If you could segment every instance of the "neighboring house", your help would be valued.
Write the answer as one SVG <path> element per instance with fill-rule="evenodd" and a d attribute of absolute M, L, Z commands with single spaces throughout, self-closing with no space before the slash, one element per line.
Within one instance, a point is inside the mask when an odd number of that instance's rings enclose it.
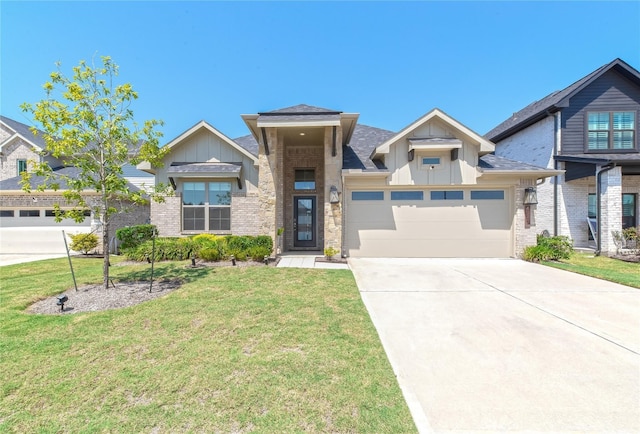
<path fill-rule="evenodd" d="M 496 155 L 548 168 L 563 169 L 565 173 L 538 187 L 537 230 L 570 237 L 576 246 L 591 246 L 599 252 L 610 254 L 617 252 L 613 233 L 638 224 L 640 181 L 640 148 L 638 138 L 638 117 L 640 113 L 640 72 L 621 60 L 616 59 L 560 91 L 555 92 L 527 106 L 486 134 L 486 138 L 496 143 Z"/>
<path fill-rule="evenodd" d="M 36 135 L 31 131 L 29 126 L 0 115 L 0 227 L 54 227 L 58 225 L 55 221 L 53 206 L 57 203 L 63 208 L 71 208 L 62 197 L 61 193 L 66 187 L 62 183 L 58 191 L 48 190 L 41 192 L 36 191 L 35 187 L 43 182 L 43 178 L 33 176 L 31 183 L 33 190 L 29 193 L 24 192 L 20 184 L 22 171 L 30 171 L 34 162 L 47 161 L 55 172 L 73 177 L 78 171 L 72 167 L 64 167 L 62 161 L 47 154 L 41 131 Z M 111 227 L 115 229 L 129 225 L 146 223 L 149 219 L 149 206 L 142 206 L 116 215 L 112 218 Z M 123 169 L 123 176 L 129 181 L 131 190 L 141 189 L 154 184 L 154 177 L 127 164 Z M 97 218 L 92 219 L 91 213 L 87 213 L 86 219 L 80 223 L 67 219 L 60 224 L 64 226 L 91 227 Z"/>
<path fill-rule="evenodd" d="M 537 230 L 531 206 L 523 204 L 524 190 L 535 186 L 540 180 L 560 172 L 491 155 L 495 145 L 438 109 L 434 109 L 398 133 L 358 124 L 359 115 L 304 105 L 242 116 L 251 134 L 232 140 L 203 120 L 167 144 L 170 150 L 161 169 L 145 163 L 137 167 L 156 175 L 156 182 L 170 183 L 176 192 L 163 203 L 151 203 L 151 221 L 163 236 L 182 236 L 202 233 L 250 235 L 265 234 L 272 236 L 282 251 L 337 249 L 343 256 L 380 257 L 514 257 L 527 245 L 535 243 Z"/>

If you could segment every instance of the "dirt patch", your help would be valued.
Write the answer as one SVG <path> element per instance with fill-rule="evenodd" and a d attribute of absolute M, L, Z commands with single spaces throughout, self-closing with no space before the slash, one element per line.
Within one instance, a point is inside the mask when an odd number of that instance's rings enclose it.
<path fill-rule="evenodd" d="M 38 301 L 27 309 L 27 313 L 42 314 L 72 314 L 82 312 L 98 311 L 121 308 L 131 306 L 163 296 L 181 287 L 181 282 L 174 280 L 163 280 L 154 282 L 150 293 L 150 282 L 115 282 L 115 286 L 109 285 L 109 289 L 104 289 L 101 283 L 79 287 L 77 292 L 72 288 L 61 294 Z M 68 299 L 64 304 L 64 310 L 57 304 L 58 297 L 67 295 Z"/>

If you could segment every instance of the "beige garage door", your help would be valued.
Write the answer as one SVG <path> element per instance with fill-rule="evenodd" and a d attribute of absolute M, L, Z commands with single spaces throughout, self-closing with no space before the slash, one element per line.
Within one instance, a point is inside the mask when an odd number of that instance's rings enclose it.
<path fill-rule="evenodd" d="M 349 255 L 355 257 L 509 257 L 513 255 L 512 220 L 512 191 L 506 188 L 485 190 L 411 190 L 347 191 L 346 224 L 346 238 Z"/>

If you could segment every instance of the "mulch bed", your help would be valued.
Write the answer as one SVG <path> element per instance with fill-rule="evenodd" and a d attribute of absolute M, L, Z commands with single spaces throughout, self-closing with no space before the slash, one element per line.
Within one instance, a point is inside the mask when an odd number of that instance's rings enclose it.
<path fill-rule="evenodd" d="M 27 309 L 27 313 L 40 314 L 72 314 L 82 312 L 98 311 L 121 308 L 135 305 L 167 294 L 179 288 L 182 284 L 176 280 L 161 280 L 154 282 L 150 293 L 150 282 L 146 281 L 132 282 L 116 282 L 115 287 L 110 284 L 108 289 L 104 289 L 102 284 L 87 285 L 79 287 L 77 292 L 74 287 L 61 294 L 38 301 Z M 64 305 L 63 312 L 57 304 L 58 297 L 66 294 L 68 300 Z"/>

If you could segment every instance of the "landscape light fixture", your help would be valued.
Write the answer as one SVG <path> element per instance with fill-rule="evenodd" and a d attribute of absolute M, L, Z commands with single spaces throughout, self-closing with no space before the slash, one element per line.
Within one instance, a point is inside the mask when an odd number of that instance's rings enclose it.
<path fill-rule="evenodd" d="M 64 303 L 68 301 L 68 296 L 64 295 L 57 297 L 57 302 L 56 304 L 60 306 L 61 313 L 63 310 L 64 312 Z"/>
<path fill-rule="evenodd" d="M 534 187 L 526 187 L 524 191 L 524 195 L 523 204 L 526 205 L 534 205 L 538 203 L 537 196 L 536 188 Z"/>

